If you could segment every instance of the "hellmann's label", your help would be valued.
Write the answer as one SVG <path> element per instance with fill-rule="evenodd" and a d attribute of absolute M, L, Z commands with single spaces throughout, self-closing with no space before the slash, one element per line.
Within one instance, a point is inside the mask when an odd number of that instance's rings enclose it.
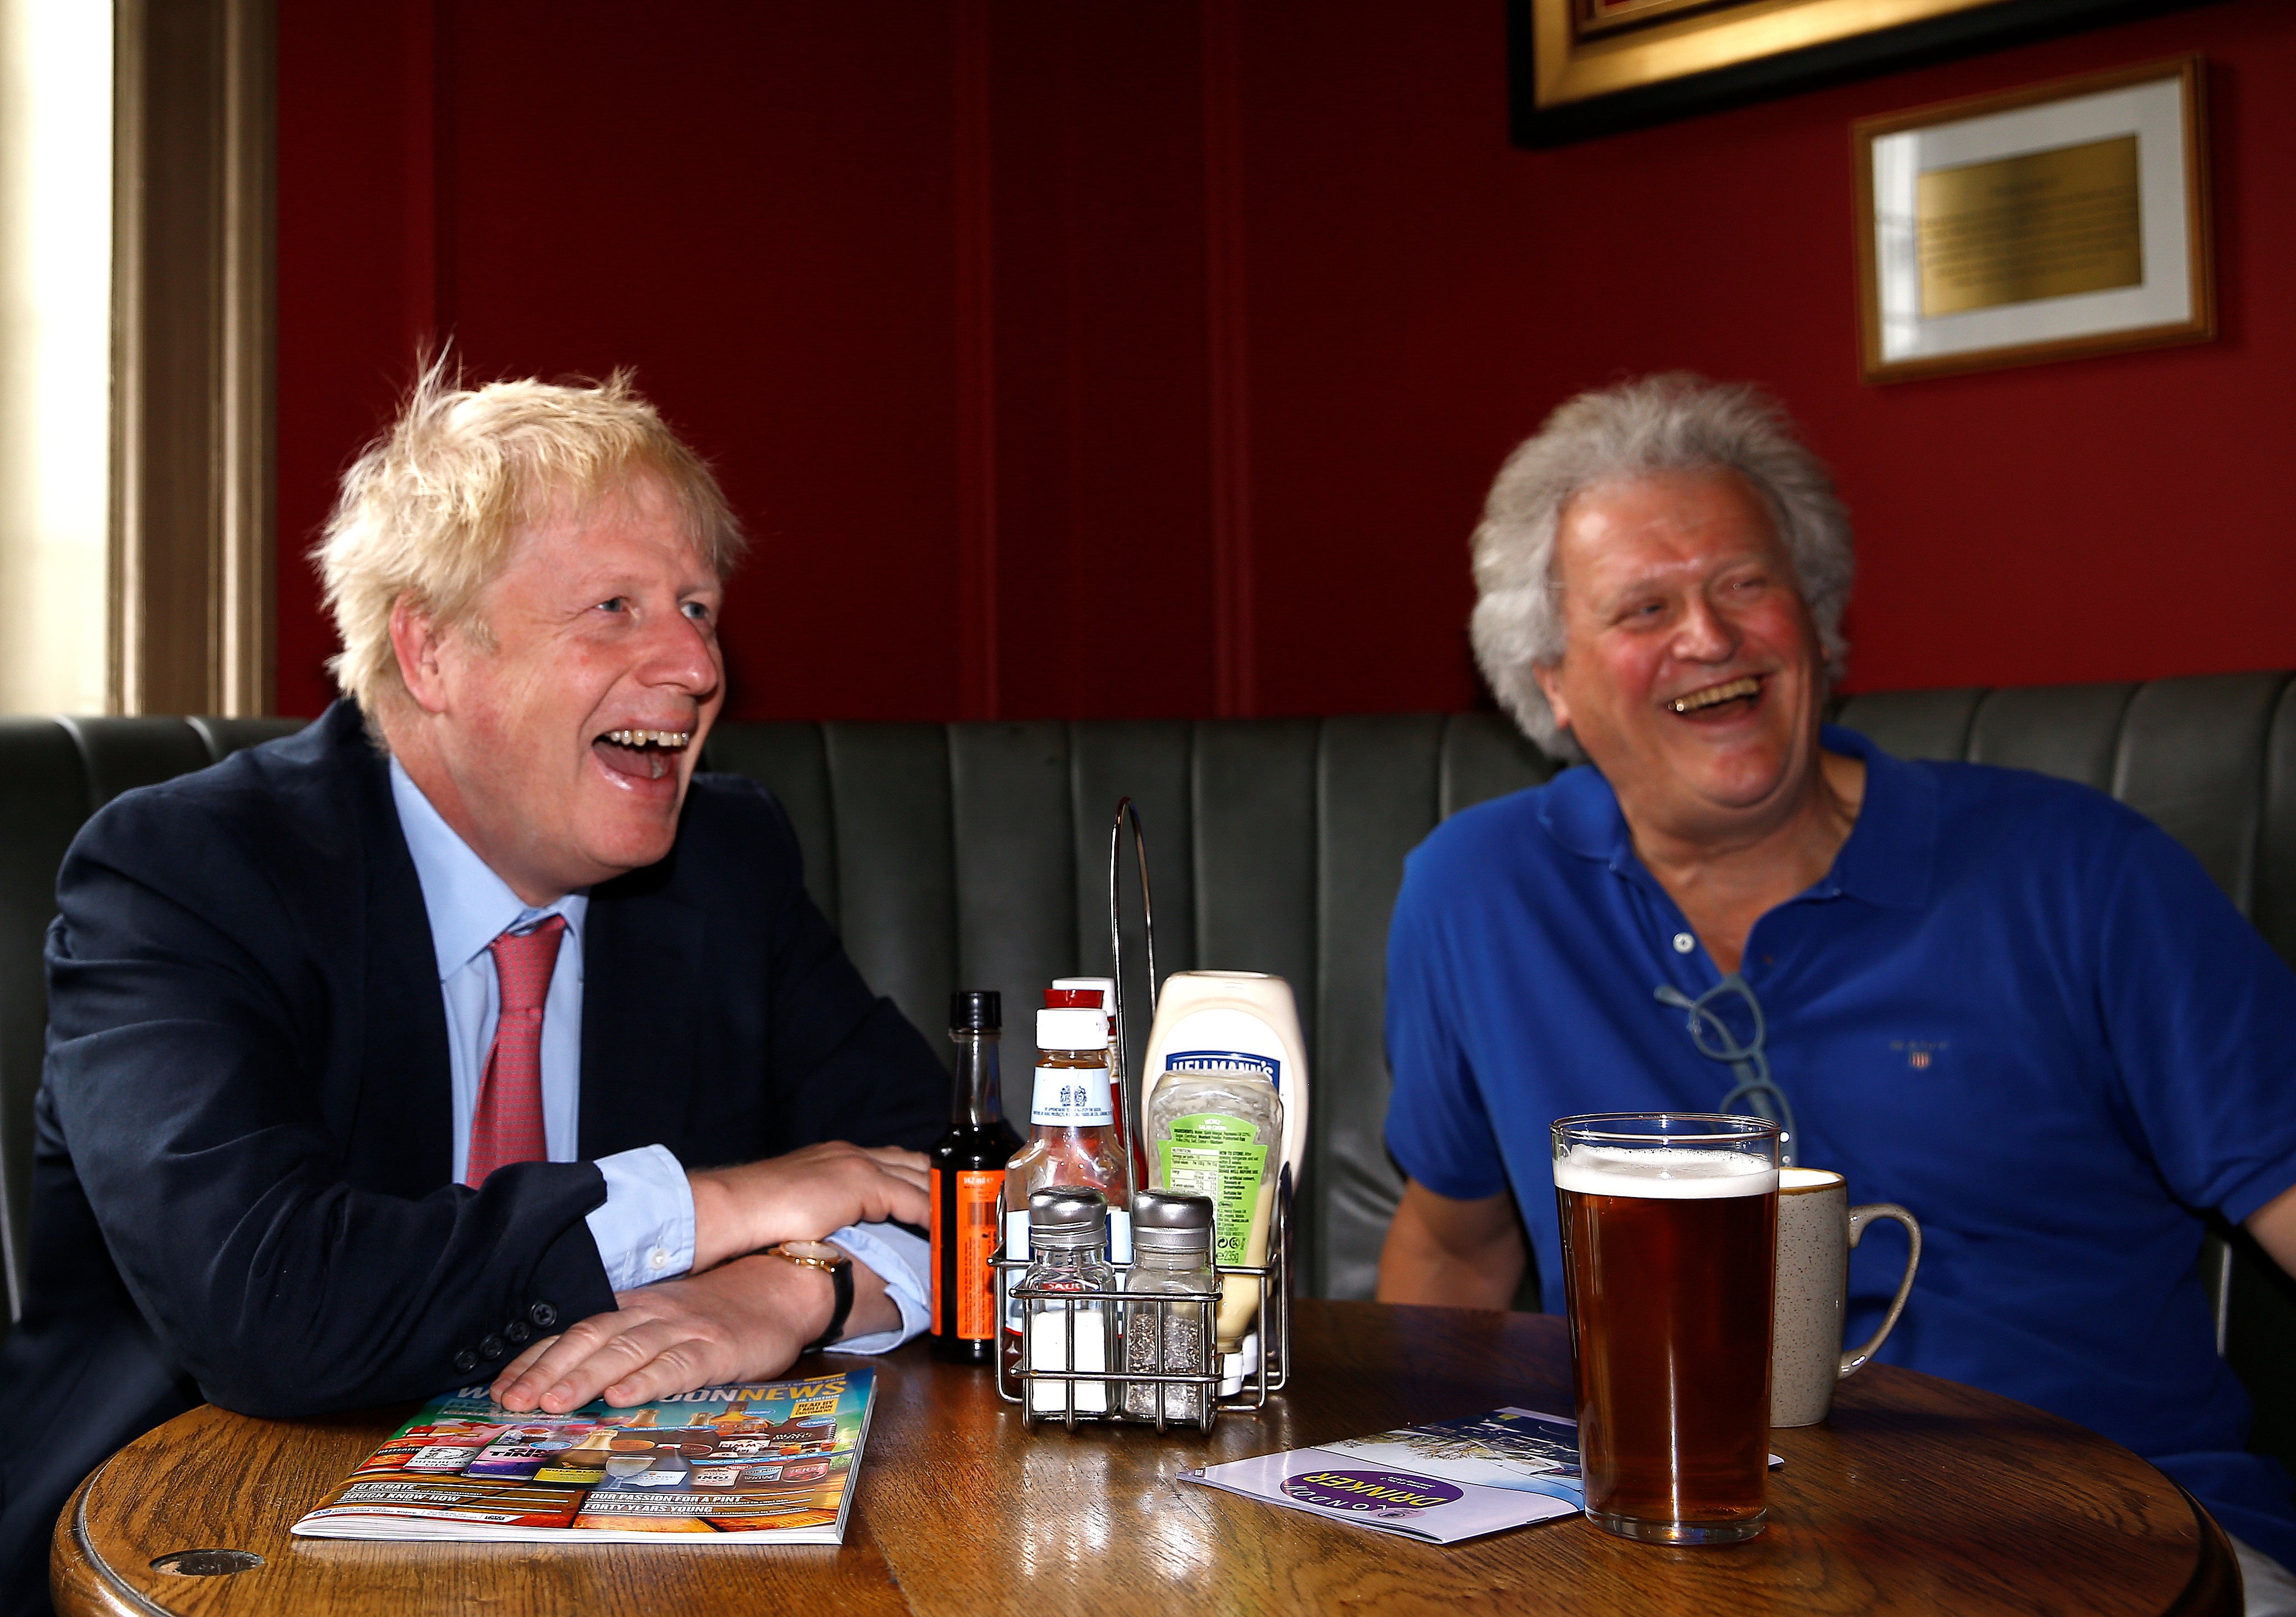
<path fill-rule="evenodd" d="M 1174 1119 L 1168 1139 L 1156 1141 L 1162 1183 L 1172 1190 L 1206 1195 L 1214 1201 L 1217 1262 L 1235 1266 L 1248 1262 L 1248 1245 L 1268 1147 L 1257 1142 L 1258 1128 L 1247 1119 L 1222 1114 L 1203 1114 Z"/>
<path fill-rule="evenodd" d="M 1108 1126 L 1113 1123 L 1110 1075 L 1106 1066 L 1069 1068 L 1042 1067 L 1037 1070 L 1031 1114 L 1031 1124 L 1078 1127 Z"/>
<path fill-rule="evenodd" d="M 1259 1073 L 1281 1090 L 1281 1059 L 1272 1056 L 1230 1050 L 1201 1049 L 1169 1052 L 1163 1059 L 1164 1071 L 1201 1072 L 1237 1069 Z"/>

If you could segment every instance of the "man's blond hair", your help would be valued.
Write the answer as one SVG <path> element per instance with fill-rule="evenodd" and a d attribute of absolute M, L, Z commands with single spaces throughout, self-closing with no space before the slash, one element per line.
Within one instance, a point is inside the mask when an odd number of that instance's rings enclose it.
<path fill-rule="evenodd" d="M 707 464 L 674 433 L 620 371 L 596 385 L 556 385 L 529 379 L 465 388 L 448 378 L 443 360 L 424 366 L 398 419 L 344 474 L 340 494 L 314 554 L 343 649 L 328 663 L 338 683 L 370 718 L 405 690 L 389 633 L 392 609 L 405 599 L 445 629 L 460 627 L 486 641 L 487 627 L 473 616 L 480 594 L 508 563 L 522 529 L 556 512 L 579 512 L 649 477 L 671 498 L 702 558 L 722 579 L 745 548 L 739 525 Z"/>

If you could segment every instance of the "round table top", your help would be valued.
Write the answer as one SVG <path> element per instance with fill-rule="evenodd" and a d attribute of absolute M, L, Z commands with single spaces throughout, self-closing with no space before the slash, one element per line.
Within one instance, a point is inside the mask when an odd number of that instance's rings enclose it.
<path fill-rule="evenodd" d="M 1323 1610 L 1360 1601 L 1393 1613 L 1531 1608 L 1552 1613 L 1951 1613 L 2237 1614 L 2241 1585 L 2224 1535 L 2175 1485 L 2136 1457 L 2086 1430 L 2006 1399 L 1889 1366 L 1873 1366 L 1844 1384 L 1826 1425 L 1774 1433 L 1770 1529 L 1745 1545 L 1687 1549 L 1632 1543 L 1568 1517 L 1448 1547 L 1429 1546 L 1176 1481 L 1183 1468 L 1512 1405 L 1570 1412 L 1568 1334 L 1554 1317 L 1302 1300 L 1296 1304 L 1297 1363 L 1290 1387 L 1257 1417 L 1223 1417 L 1209 1437 L 1094 1425 L 1029 1431 L 987 1371 L 938 1364 L 915 1343 L 888 1358 L 842 1548 L 400 1544 L 291 1539 L 287 1529 L 387 1436 L 408 1409 L 296 1421 L 264 1421 L 202 1407 L 131 1443 L 90 1477 L 58 1521 L 52 1566 L 61 1613 L 196 1614 L 643 1612 L 694 1608 L 939 1615 L 1086 1609 L 1102 1617 L 1215 1609 Z M 250 1551 L 261 1564 L 223 1575 L 179 1575 L 153 1563 L 199 1548 Z"/>

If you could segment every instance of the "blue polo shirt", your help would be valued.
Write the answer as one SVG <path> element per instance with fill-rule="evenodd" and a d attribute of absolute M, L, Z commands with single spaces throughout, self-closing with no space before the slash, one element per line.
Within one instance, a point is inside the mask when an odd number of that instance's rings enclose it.
<path fill-rule="evenodd" d="M 1741 970 L 1764 1008 L 1771 1072 L 1796 1109 L 1803 1164 L 1843 1172 L 1853 1201 L 1902 1203 L 1922 1221 L 1926 1249 L 1911 1302 L 1881 1359 L 2004 1393 L 2089 1426 L 2149 1458 L 2207 1502 L 2233 1533 L 2296 1565 L 2296 1509 L 2279 1466 L 2245 1452 L 2249 1400 L 2218 1354 L 2196 1263 L 2206 1210 L 2237 1222 L 2296 1183 L 2296 979 L 2182 847 L 2146 820 L 2094 790 L 2023 771 L 1893 759 L 1855 733 L 1829 727 L 1824 745 L 1867 763 L 1864 805 L 1829 874 L 1752 927 Z M 1564 1310 L 1548 1127 L 1566 1114 L 1647 1109 L 1712 1110 L 1734 1082 L 1728 1066 L 1702 1056 L 1659 984 L 1698 997 L 1719 974 L 1672 900 L 1640 862 L 1610 784 L 1592 767 L 1454 815 L 1410 856 L 1390 934 L 1386 1032 L 1395 1082 L 1386 1139 L 1404 1171 L 1438 1194 L 1468 1200 L 1513 1191 L 1531 1235 L 1546 1310 Z M 1853 1254 L 1849 1340 L 1870 1334 L 1903 1266 L 1903 1237 L 1885 1223 Z"/>

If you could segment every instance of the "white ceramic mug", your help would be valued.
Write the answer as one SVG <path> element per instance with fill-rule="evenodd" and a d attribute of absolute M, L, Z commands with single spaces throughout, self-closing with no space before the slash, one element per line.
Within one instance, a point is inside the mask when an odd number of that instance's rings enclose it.
<path fill-rule="evenodd" d="M 1773 1427 L 1805 1426 L 1825 1419 L 1836 1383 L 1863 1367 L 1882 1346 L 1903 1311 L 1922 1254 L 1922 1233 L 1913 1214 L 1893 1203 L 1849 1206 L 1846 1180 L 1839 1172 L 1805 1168 L 1780 1169 L 1770 1419 Z M 1885 1318 L 1871 1338 L 1853 1352 L 1842 1349 L 1849 1255 L 1868 1224 L 1882 1218 L 1898 1221 L 1908 1232 L 1910 1249 L 1906 1269 Z"/>

